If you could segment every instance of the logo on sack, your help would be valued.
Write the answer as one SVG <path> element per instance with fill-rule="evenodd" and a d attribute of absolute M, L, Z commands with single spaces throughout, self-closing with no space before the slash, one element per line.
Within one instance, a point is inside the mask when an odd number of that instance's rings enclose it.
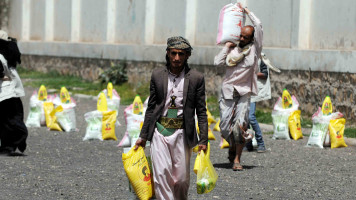
<path fill-rule="evenodd" d="M 339 136 L 339 132 L 341 131 L 337 131 L 336 134 L 337 135 L 336 138 L 341 138 L 342 137 L 341 133 Z"/>
<path fill-rule="evenodd" d="M 105 129 L 106 131 L 110 131 L 111 130 L 110 123 L 106 123 L 106 128 Z"/>

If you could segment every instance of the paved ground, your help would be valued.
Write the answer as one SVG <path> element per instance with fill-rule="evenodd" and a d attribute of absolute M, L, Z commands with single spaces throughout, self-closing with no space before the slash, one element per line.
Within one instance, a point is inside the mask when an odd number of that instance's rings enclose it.
<path fill-rule="evenodd" d="M 78 132 L 67 133 L 63 132 L 48 131 L 45 127 L 29 129 L 28 148 L 24 157 L 14 157 L 0 156 L 0 199 L 18 199 L 22 200 L 49 199 L 131 199 L 132 195 L 128 189 L 128 182 L 123 167 L 121 159 L 122 148 L 117 147 L 118 141 L 81 141 L 85 134 L 86 124 L 83 117 L 84 113 L 95 110 L 97 102 L 91 99 L 75 97 L 78 105 L 76 111 Z M 308 137 L 295 141 L 272 140 L 270 135 L 264 135 L 265 142 L 268 149 L 267 153 L 244 152 L 242 156 L 244 171 L 238 172 L 232 171 L 227 159 L 227 151 L 219 149 L 220 135 L 216 132 L 217 141 L 212 141 L 211 159 L 219 176 L 216 188 L 209 194 L 200 195 L 196 194 L 196 176 L 191 170 L 191 185 L 189 193 L 189 199 L 354 199 L 356 195 L 356 146 L 350 146 L 346 148 L 334 149 L 327 148 L 323 149 L 305 147 Z M 119 121 L 124 125 L 117 128 L 117 136 L 121 139 L 126 128 L 124 124 L 122 113 L 125 106 L 121 106 Z M 25 110 L 25 116 L 27 119 L 29 95 L 23 99 Z M 34 89 L 27 88 L 27 94 L 31 94 Z M 264 129 L 268 130 L 272 127 L 265 124 Z M 195 154 L 190 160 L 194 164 Z"/>

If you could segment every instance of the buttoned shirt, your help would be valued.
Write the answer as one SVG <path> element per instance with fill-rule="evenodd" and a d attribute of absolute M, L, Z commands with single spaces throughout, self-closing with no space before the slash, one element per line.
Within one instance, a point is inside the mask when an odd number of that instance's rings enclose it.
<path fill-rule="evenodd" d="M 231 49 L 225 46 L 215 58 L 213 63 L 216 65 L 222 65 L 226 66 L 226 73 L 222 83 L 222 94 L 225 99 L 233 99 L 233 93 L 235 89 L 238 92 L 240 96 L 250 93 L 253 95 L 257 95 L 258 91 L 257 84 L 258 60 L 260 57 L 262 49 L 263 31 L 261 21 L 250 11 L 249 17 L 253 25 L 255 30 L 253 42 L 250 48 L 250 52 L 244 57 L 242 61 L 238 62 L 235 66 L 227 66 L 226 61 L 227 55 L 230 54 L 234 57 L 239 57 L 242 53 L 242 49 L 237 46 L 235 48 Z"/>
<path fill-rule="evenodd" d="M 183 95 L 184 81 L 184 77 L 185 73 L 183 72 L 185 71 L 184 68 L 178 76 L 170 72 L 169 72 L 168 76 L 168 80 L 167 95 L 164 110 L 163 116 L 166 116 L 169 108 L 171 104 L 171 96 L 176 96 L 175 103 L 175 104 L 178 108 L 177 118 L 178 117 L 182 117 L 183 115 Z"/>

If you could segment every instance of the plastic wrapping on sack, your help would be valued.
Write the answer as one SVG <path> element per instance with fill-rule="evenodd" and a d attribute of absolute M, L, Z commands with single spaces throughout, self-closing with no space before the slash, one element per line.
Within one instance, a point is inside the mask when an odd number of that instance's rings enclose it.
<path fill-rule="evenodd" d="M 312 130 L 309 137 L 307 145 L 309 147 L 313 146 L 321 148 L 323 148 L 324 141 L 328 130 L 328 124 L 327 122 L 323 122 L 313 121 L 313 125 Z"/>
<path fill-rule="evenodd" d="M 343 135 L 344 137 L 345 122 L 347 121 L 343 118 L 338 119 L 330 120 L 329 126 L 330 136 L 331 148 L 347 147 Z"/>
<path fill-rule="evenodd" d="M 127 130 L 131 138 L 137 138 L 139 136 L 140 132 L 140 128 L 141 122 L 145 121 L 144 120 L 144 115 L 140 114 L 133 114 L 132 110 L 127 110 L 126 115 L 127 126 Z"/>
<path fill-rule="evenodd" d="M 143 149 L 140 145 L 136 151 L 135 152 L 134 147 L 127 153 L 123 153 L 122 155 L 122 159 L 125 171 L 128 178 L 137 196 L 142 200 L 146 200 L 150 199 L 153 195 L 153 189 L 152 185 L 153 185 L 152 177 L 148 161 L 147 160 Z"/>
<path fill-rule="evenodd" d="M 85 113 L 84 116 L 85 120 L 88 124 L 86 129 L 86 133 L 83 139 L 83 141 L 93 139 L 98 139 L 102 141 L 103 141 L 102 132 L 102 120 L 103 116 L 102 112 L 98 111 L 90 111 L 92 112 Z"/>
<path fill-rule="evenodd" d="M 39 127 L 41 126 L 40 119 L 41 121 L 41 116 L 43 108 L 42 106 L 42 102 L 41 102 L 37 99 L 36 92 L 33 92 L 35 93 L 31 96 L 29 104 L 29 112 L 25 125 L 28 127 Z"/>
<path fill-rule="evenodd" d="M 319 107 L 318 106 L 318 111 L 314 113 L 312 117 L 313 123 L 313 125 L 311 133 L 309 137 L 308 142 L 306 146 L 311 147 L 309 146 L 314 146 L 318 147 L 323 148 L 326 137 L 327 136 L 328 128 L 330 121 L 330 120 L 337 119 L 343 117 L 343 114 L 339 112 L 335 112 L 328 115 L 324 115 L 321 108 Z"/>
<path fill-rule="evenodd" d="M 55 115 L 57 118 L 57 120 L 58 122 L 65 132 L 72 132 L 77 131 L 76 126 L 76 119 L 74 107 L 70 108 L 63 108 L 63 111 L 59 112 L 56 112 Z"/>
<path fill-rule="evenodd" d="M 241 28 L 245 25 L 246 16 L 243 10 L 235 4 L 230 3 L 230 4 L 225 5 L 220 11 L 218 25 L 218 32 L 216 42 L 218 44 L 224 44 L 229 41 L 231 42 L 238 43 L 240 39 Z"/>
<path fill-rule="evenodd" d="M 112 139 L 113 140 L 117 140 L 117 138 L 115 132 L 115 124 L 117 116 L 117 112 L 115 110 L 113 111 L 105 111 L 103 112 L 102 125 L 102 134 L 103 140 L 108 140 Z"/>
<path fill-rule="evenodd" d="M 289 112 L 285 112 L 272 110 L 272 116 L 274 128 L 274 132 L 272 138 L 275 139 L 283 139 L 290 140 L 289 132 L 288 128 L 288 124 Z"/>
<path fill-rule="evenodd" d="M 130 137 L 127 131 L 126 131 L 124 135 L 124 136 L 120 142 L 119 141 L 118 147 L 129 147 L 131 146 L 131 142 Z"/>
<path fill-rule="evenodd" d="M 282 111 L 291 113 L 292 112 L 298 110 L 299 104 L 299 103 L 295 96 L 293 94 L 291 98 L 292 100 L 292 106 L 288 108 L 284 108 L 282 103 L 282 99 L 280 96 L 274 106 L 273 110 L 278 111 Z"/>
<path fill-rule="evenodd" d="M 290 134 L 293 139 L 296 140 L 303 138 L 301 126 L 301 121 L 300 119 L 301 111 L 299 110 L 292 112 L 289 117 L 288 121 Z"/>
<path fill-rule="evenodd" d="M 218 176 L 210 160 L 209 155 L 205 155 L 204 151 L 201 151 L 199 155 L 197 156 L 200 156 L 199 160 L 200 164 L 197 173 L 197 193 L 199 194 L 208 193 L 212 191 L 215 187 L 218 177 Z"/>

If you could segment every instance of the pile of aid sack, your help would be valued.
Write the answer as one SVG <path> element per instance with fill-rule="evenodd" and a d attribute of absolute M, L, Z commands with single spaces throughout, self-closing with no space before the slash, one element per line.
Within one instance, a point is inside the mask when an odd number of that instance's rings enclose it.
<path fill-rule="evenodd" d="M 318 111 L 314 113 L 312 117 L 313 125 L 309 138 L 307 145 L 308 147 L 315 146 L 321 148 L 330 146 L 332 148 L 347 147 L 343 136 L 344 134 L 345 125 L 346 121 L 342 113 L 338 112 L 333 112 L 332 103 L 330 97 L 326 96 L 322 105 L 322 108 L 318 107 Z"/>
<path fill-rule="evenodd" d="M 83 140 L 87 140 L 96 139 L 103 141 L 104 140 L 117 140 L 115 131 L 115 127 L 119 126 L 120 124 L 117 119 L 120 103 L 120 97 L 116 91 L 113 87 L 112 83 L 108 82 L 107 89 L 105 89 L 99 93 L 97 103 L 97 110 L 85 113 L 84 116 L 85 120 L 87 123 L 86 133 Z"/>
<path fill-rule="evenodd" d="M 57 94 L 49 95 L 47 93 L 46 87 L 42 84 L 37 92 L 35 90 L 30 98 L 29 109 L 29 114 L 27 119 L 25 123 L 27 127 L 36 127 L 47 126 L 49 130 L 63 131 L 68 132 L 77 131 L 76 124 L 76 118 L 75 111 L 76 103 L 73 98 L 71 98 L 68 91 L 65 87 L 61 87 L 60 93 L 58 96 Z"/>
<path fill-rule="evenodd" d="M 282 97 L 279 97 L 273 108 L 272 115 L 273 122 L 274 128 L 273 139 L 281 139 L 290 140 L 290 138 L 297 140 L 303 138 L 300 119 L 301 113 L 300 109 L 298 111 L 299 103 L 295 96 L 291 96 L 287 89 L 283 89 Z"/>
<path fill-rule="evenodd" d="M 125 108 L 124 113 L 125 121 L 127 128 L 124 136 L 120 142 L 118 146 L 121 147 L 131 147 L 135 145 L 136 141 L 138 138 L 142 127 L 149 97 L 148 96 L 144 103 L 142 103 L 142 101 L 139 95 L 136 95 L 132 104 Z M 147 142 L 149 146 L 149 141 L 147 141 Z"/>

